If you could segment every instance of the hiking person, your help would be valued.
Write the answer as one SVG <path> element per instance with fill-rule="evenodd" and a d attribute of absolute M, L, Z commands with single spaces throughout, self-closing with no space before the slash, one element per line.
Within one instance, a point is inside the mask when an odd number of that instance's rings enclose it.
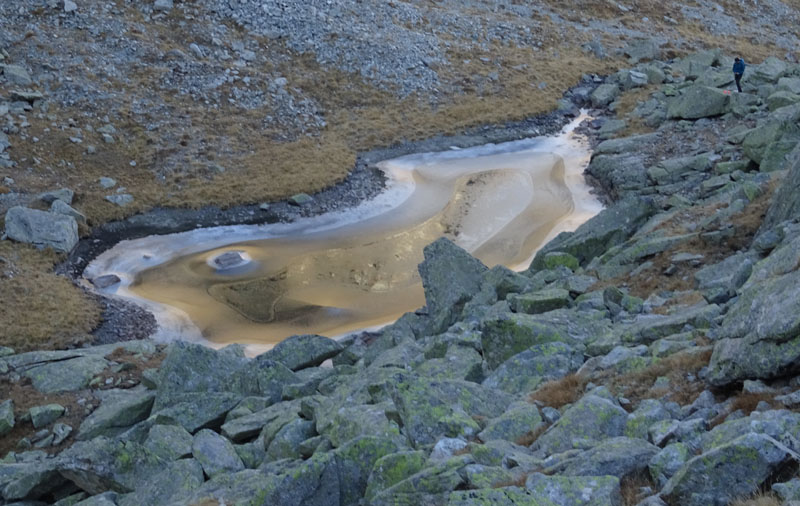
<path fill-rule="evenodd" d="M 744 60 L 737 56 L 734 61 L 733 70 L 734 76 L 738 91 L 740 94 L 742 91 L 741 84 L 740 84 L 743 74 L 745 70 L 745 64 Z"/>

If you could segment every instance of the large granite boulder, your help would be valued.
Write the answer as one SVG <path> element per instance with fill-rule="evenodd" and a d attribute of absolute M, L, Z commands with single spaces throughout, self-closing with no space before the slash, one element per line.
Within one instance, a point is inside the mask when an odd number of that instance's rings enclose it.
<path fill-rule="evenodd" d="M 610 475 L 621 479 L 627 476 L 632 476 L 642 472 L 647 469 L 649 461 L 659 452 L 659 448 L 642 439 L 622 437 L 614 437 L 602 441 L 596 446 L 574 457 L 558 464 L 552 470 L 562 475 L 573 476 L 593 476 Z"/>
<path fill-rule="evenodd" d="M 378 493 L 389 488 L 424 469 L 426 464 L 427 457 L 425 452 L 421 451 L 402 451 L 387 455 L 377 460 L 370 474 L 366 491 L 365 498 L 369 500 Z"/>
<path fill-rule="evenodd" d="M 689 460 L 667 483 L 661 492 L 662 497 L 672 504 L 679 504 L 687 506 L 725 506 L 734 499 L 755 493 L 769 480 L 798 465 L 800 456 L 769 436 L 751 433 L 740 437 L 728 443 Z"/>
<path fill-rule="evenodd" d="M 800 293 L 800 270 L 748 285 L 728 311 L 719 331 L 720 340 L 715 346 L 709 366 L 708 381 L 714 385 L 722 385 L 746 379 L 769 379 L 797 371 L 800 366 Z"/>
<path fill-rule="evenodd" d="M 545 503 L 560 506 L 622 506 L 622 500 L 619 479 L 613 476 L 550 476 L 539 473 L 531 473 L 526 480 L 525 489 L 533 495 L 533 505 L 542 504 L 538 501 L 550 501 Z"/>
<path fill-rule="evenodd" d="M 586 171 L 600 183 L 603 188 L 613 196 L 618 196 L 642 190 L 648 183 L 644 157 L 637 152 L 618 154 L 603 154 L 593 157 Z"/>
<path fill-rule="evenodd" d="M 218 351 L 201 345 L 184 342 L 176 342 L 171 345 L 160 368 L 158 386 L 153 413 L 175 407 L 175 399 L 191 393 L 206 395 L 213 393 L 238 395 L 240 398 L 249 395 L 256 395 L 270 398 L 273 403 L 281 400 L 283 386 L 299 382 L 297 375 L 283 365 L 262 356 L 252 360 L 244 357 L 241 347 L 231 346 Z"/>
<path fill-rule="evenodd" d="M 203 469 L 200 463 L 194 459 L 182 459 L 170 463 L 165 467 L 164 472 L 156 474 L 146 482 L 140 484 L 134 492 L 120 496 L 117 501 L 118 506 L 137 506 L 145 504 L 175 504 L 172 502 L 191 493 L 202 485 L 204 481 Z"/>
<path fill-rule="evenodd" d="M 489 421 L 485 429 L 477 435 L 481 441 L 489 441 L 495 439 L 501 439 L 513 442 L 518 440 L 530 432 L 535 432 L 543 423 L 537 407 L 527 402 L 522 401 L 511 404 L 508 410 L 501 415 Z"/>
<path fill-rule="evenodd" d="M 101 436 L 89 441 L 78 442 L 60 454 L 55 465 L 60 474 L 91 494 L 99 494 L 106 491 L 130 492 L 164 472 L 169 463 L 135 442 L 129 441 L 113 441 Z"/>
<path fill-rule="evenodd" d="M 434 333 L 444 331 L 458 319 L 465 304 L 480 290 L 484 274 L 488 268 L 461 248 L 445 238 L 441 238 L 425 247 L 424 252 L 425 259 L 419 266 L 419 270 L 422 280 L 429 313 L 434 321 Z"/>
<path fill-rule="evenodd" d="M 192 453 L 194 457 L 202 466 L 204 472 L 209 478 L 221 473 L 232 473 L 245 469 L 241 460 L 230 441 L 216 433 L 208 429 L 204 429 L 195 434 L 192 444 Z"/>
<path fill-rule="evenodd" d="M 397 380 L 392 393 L 392 397 L 409 443 L 414 447 L 434 443 L 444 436 L 451 437 L 463 436 L 468 437 L 476 435 L 481 430 L 472 417 L 477 416 L 489 418 L 504 412 L 512 401 L 512 397 L 502 392 L 484 387 L 475 383 L 463 381 L 437 381 L 431 382 L 410 376 L 400 376 Z"/>
<path fill-rule="evenodd" d="M 601 255 L 613 246 L 622 243 L 632 236 L 647 219 L 654 215 L 657 210 L 652 200 L 648 198 L 630 197 L 622 200 L 605 209 L 583 224 L 573 232 L 563 232 L 538 251 L 528 272 L 533 273 L 543 268 L 545 256 L 550 252 L 559 251 L 568 253 L 577 258 L 583 266 L 597 256 Z"/>
<path fill-rule="evenodd" d="M 409 504 L 444 504 L 448 494 L 465 484 L 464 469 L 475 462 L 470 455 L 461 455 L 425 468 L 375 495 L 370 504 L 374 506 Z"/>
<path fill-rule="evenodd" d="M 31 209 L 19 206 L 15 206 L 8 210 L 5 217 L 6 233 L 11 240 L 32 244 L 39 247 L 50 247 L 57 251 L 67 253 L 71 251 L 78 241 L 78 231 L 77 222 L 73 217 Z"/>
<path fill-rule="evenodd" d="M 560 453 L 569 450 L 587 448 L 594 446 L 608 438 L 622 436 L 625 430 L 628 414 L 622 407 L 608 399 L 591 394 L 587 394 L 568 409 L 563 414 L 534 444 L 534 448 L 548 454 Z"/>
<path fill-rule="evenodd" d="M 674 119 L 697 119 L 722 115 L 727 111 L 731 96 L 718 89 L 704 86 L 695 85 L 687 88 L 680 95 L 672 100 L 669 105 L 667 111 L 668 117 Z"/>
<path fill-rule="evenodd" d="M 583 311 L 579 312 L 562 309 L 538 315 L 529 315 L 513 313 L 501 313 L 485 319 L 481 323 L 481 344 L 485 360 L 490 369 L 495 369 L 513 356 L 535 346 L 558 342 L 573 346 L 579 344 L 587 345 L 596 340 L 611 339 L 612 329 L 610 322 L 601 311 Z"/>
<path fill-rule="evenodd" d="M 514 355 L 505 361 L 486 377 L 482 384 L 488 387 L 497 389 L 514 394 L 519 394 L 531 392 L 541 383 L 549 380 L 558 379 L 578 370 L 584 361 L 582 352 L 562 342 L 552 342 L 547 344 L 533 345 L 528 349 Z"/>
<path fill-rule="evenodd" d="M 592 93 L 590 97 L 593 108 L 603 107 L 608 105 L 620 95 L 620 90 L 617 84 L 600 84 Z"/>

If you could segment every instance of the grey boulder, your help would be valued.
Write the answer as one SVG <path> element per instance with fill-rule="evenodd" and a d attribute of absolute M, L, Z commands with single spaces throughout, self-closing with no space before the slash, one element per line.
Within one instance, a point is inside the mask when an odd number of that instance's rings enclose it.
<path fill-rule="evenodd" d="M 50 247 L 57 251 L 67 253 L 71 251 L 78 242 L 78 230 L 77 223 L 73 217 L 16 206 L 8 210 L 5 219 L 6 234 L 10 239 L 34 245 L 38 247 Z"/>

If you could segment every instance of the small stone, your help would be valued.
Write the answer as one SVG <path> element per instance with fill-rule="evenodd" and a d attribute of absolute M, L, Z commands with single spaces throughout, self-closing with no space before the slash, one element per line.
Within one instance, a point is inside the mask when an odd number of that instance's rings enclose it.
<path fill-rule="evenodd" d="M 35 443 L 34 442 L 34 447 L 37 448 L 44 448 L 48 447 L 52 445 L 54 440 L 54 434 L 50 434 L 45 437 Z"/>
<path fill-rule="evenodd" d="M 199 58 L 203 58 L 204 56 L 203 50 L 195 43 L 191 43 L 193 44 L 190 44 L 189 49 Z"/>
<path fill-rule="evenodd" d="M 96 147 L 93 145 L 89 145 L 88 144 L 86 153 L 89 154 L 95 154 L 96 152 Z"/>
<path fill-rule="evenodd" d="M 78 7 L 77 8 L 77 4 L 74 1 L 70 0 L 64 0 L 64 10 L 66 13 L 70 13 L 76 11 Z"/>
<path fill-rule="evenodd" d="M 300 193 L 293 196 L 289 198 L 289 203 L 296 206 L 301 206 L 309 203 L 313 201 L 313 197 L 312 197 L 305 193 Z"/>
<path fill-rule="evenodd" d="M 29 412 L 32 424 L 33 424 L 34 428 L 38 429 L 48 425 L 63 415 L 66 411 L 64 407 L 58 404 L 49 404 L 42 406 L 37 406 L 30 408 Z"/>
<path fill-rule="evenodd" d="M 135 198 L 129 194 L 117 194 L 115 195 L 106 196 L 105 199 L 106 200 L 121 207 L 123 207 L 133 202 Z"/>
<path fill-rule="evenodd" d="M 112 188 L 112 187 L 116 186 L 117 182 L 113 178 L 107 177 L 100 177 L 99 182 L 100 186 L 106 189 Z"/>
<path fill-rule="evenodd" d="M 4 68 L 3 73 L 10 84 L 21 86 L 29 86 L 33 84 L 33 82 L 29 74 L 25 68 L 17 65 L 6 65 Z"/>
<path fill-rule="evenodd" d="M 171 10 L 174 6 L 173 4 L 173 0 L 156 0 L 154 4 L 154 10 L 159 11 L 167 11 Z"/>
<path fill-rule="evenodd" d="M 53 428 L 53 432 L 54 438 L 52 442 L 52 446 L 57 446 L 63 442 L 70 435 L 73 430 L 73 428 L 69 425 L 61 423 L 56 423 Z"/>
<path fill-rule="evenodd" d="M 85 224 L 88 222 L 86 216 L 81 213 L 64 202 L 60 200 L 55 200 L 51 205 L 50 212 L 67 216 L 73 217 L 77 222 Z"/>
<path fill-rule="evenodd" d="M 100 276 L 92 279 L 91 281 L 93 285 L 99 289 L 105 289 L 118 283 L 121 281 L 117 275 L 113 274 L 108 274 L 106 275 Z"/>
<path fill-rule="evenodd" d="M 216 257 L 213 261 L 214 265 L 219 269 L 223 270 L 228 269 L 246 264 L 248 260 L 242 255 L 246 252 L 240 251 L 228 251 Z"/>
<path fill-rule="evenodd" d="M 107 144 L 112 144 L 116 141 L 112 135 L 103 133 L 105 134 L 102 134 L 103 141 Z M 131 162 L 133 167 L 134 165 L 135 167 L 135 162 Z"/>
<path fill-rule="evenodd" d="M 429 459 L 433 461 L 444 461 L 454 456 L 457 452 L 466 448 L 468 443 L 462 439 L 458 438 L 443 438 L 436 443 L 430 455 Z"/>
<path fill-rule="evenodd" d="M 70 189 L 66 188 L 61 189 L 52 191 L 45 192 L 39 195 L 38 199 L 46 203 L 51 204 L 56 200 L 61 200 L 67 204 L 71 204 L 74 196 L 74 192 Z"/>

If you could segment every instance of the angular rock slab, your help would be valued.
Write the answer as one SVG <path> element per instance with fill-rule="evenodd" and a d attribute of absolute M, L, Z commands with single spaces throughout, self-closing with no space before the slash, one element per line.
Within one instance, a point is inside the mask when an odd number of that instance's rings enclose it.
<path fill-rule="evenodd" d="M 55 393 L 80 390 L 87 387 L 92 379 L 108 366 L 108 362 L 100 356 L 84 356 L 61 361 L 46 362 L 42 365 L 33 367 L 24 371 L 23 375 L 31 379 L 35 389 L 43 393 Z"/>
<path fill-rule="evenodd" d="M 282 364 L 293 371 L 319 365 L 324 361 L 337 355 L 344 347 L 333 339 L 317 335 L 295 335 L 279 343 L 272 349 L 259 356 Z"/>
<path fill-rule="evenodd" d="M 117 435 L 113 432 L 118 432 L 148 417 L 155 397 L 155 392 L 149 391 L 126 391 L 122 390 L 106 396 L 99 407 L 81 423 L 76 439 L 81 440 L 87 440 L 100 435 Z"/>

